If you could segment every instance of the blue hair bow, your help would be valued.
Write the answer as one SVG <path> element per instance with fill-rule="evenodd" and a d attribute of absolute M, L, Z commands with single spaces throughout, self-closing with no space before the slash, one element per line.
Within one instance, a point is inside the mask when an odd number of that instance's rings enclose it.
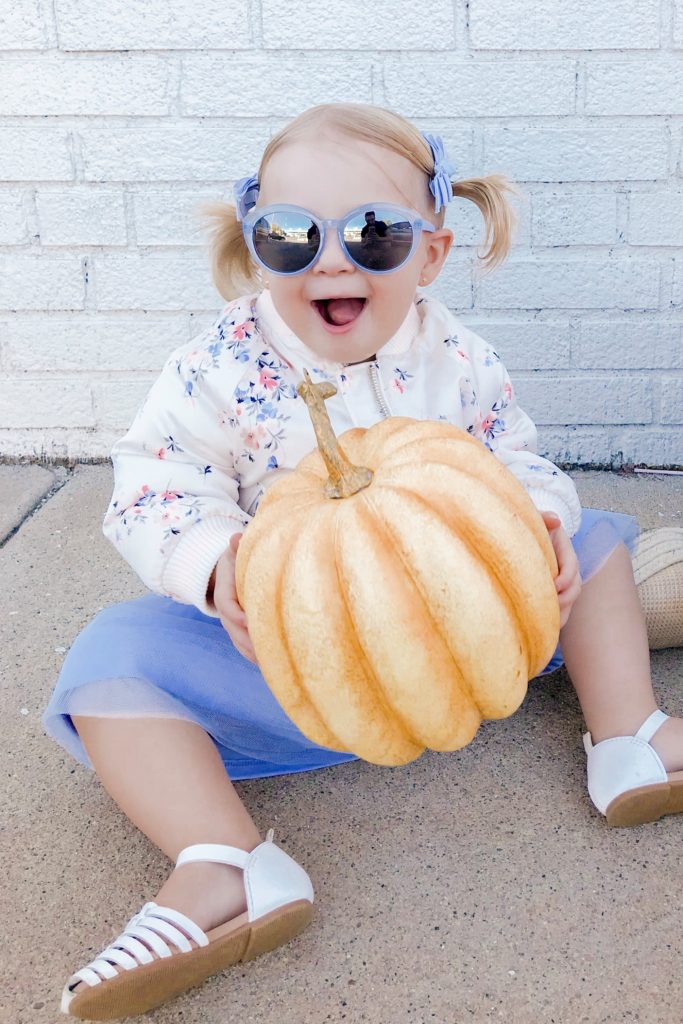
<path fill-rule="evenodd" d="M 259 191 L 258 178 L 255 174 L 240 179 L 236 181 L 233 187 L 233 194 L 236 206 L 236 213 L 238 221 L 242 221 L 248 212 L 256 203 Z"/>
<path fill-rule="evenodd" d="M 421 133 L 429 145 L 434 159 L 434 170 L 429 183 L 430 190 L 435 198 L 435 212 L 439 212 L 440 208 L 448 204 L 453 198 L 451 177 L 455 172 L 455 168 L 446 155 L 442 138 L 428 133 Z"/>

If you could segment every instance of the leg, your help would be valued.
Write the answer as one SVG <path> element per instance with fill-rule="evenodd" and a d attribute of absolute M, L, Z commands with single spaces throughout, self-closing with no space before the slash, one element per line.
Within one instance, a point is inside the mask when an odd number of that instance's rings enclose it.
<path fill-rule="evenodd" d="M 647 634 L 633 575 L 631 560 L 625 547 L 621 544 L 610 556 L 603 567 L 584 586 L 561 633 L 561 641 L 564 660 L 580 701 L 586 724 L 594 743 L 619 735 L 632 735 L 657 706 L 652 688 Z M 668 772 L 683 769 L 683 719 L 671 718 L 657 732 L 651 742 Z"/>
<path fill-rule="evenodd" d="M 135 825 L 173 861 L 182 849 L 195 843 L 223 843 L 251 851 L 262 841 L 258 830 L 231 783 L 212 740 L 198 725 L 179 719 L 74 716 L 73 720 L 94 767 L 106 790 Z M 180 911 L 194 920 L 205 932 L 247 909 L 241 870 L 227 865 L 192 862 L 175 869 L 156 897 L 155 902 Z"/>

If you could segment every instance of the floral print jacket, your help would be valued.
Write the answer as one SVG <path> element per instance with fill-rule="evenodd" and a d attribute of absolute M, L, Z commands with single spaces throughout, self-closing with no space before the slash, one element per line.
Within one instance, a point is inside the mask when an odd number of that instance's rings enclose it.
<path fill-rule="evenodd" d="M 538 508 L 557 512 L 570 537 L 579 527 L 581 511 L 573 481 L 536 451 L 536 430 L 530 418 L 518 407 L 507 372 L 493 348 L 453 316 L 441 301 L 418 294 L 401 328 L 369 362 L 350 365 L 329 362 L 313 353 L 285 325 L 266 290 L 229 302 L 209 329 L 171 353 L 127 432 L 111 449 L 116 486 L 102 526 L 105 534 L 152 591 L 198 607 L 204 614 L 217 616 L 216 608 L 206 600 L 207 581 L 233 533 L 245 530 L 266 488 L 316 445 L 308 410 L 295 389 L 306 367 L 314 381 L 327 380 L 336 385 L 337 393 L 325 402 L 336 434 L 353 427 L 368 427 L 388 414 L 447 421 L 465 429 L 489 448 L 520 480 Z"/>

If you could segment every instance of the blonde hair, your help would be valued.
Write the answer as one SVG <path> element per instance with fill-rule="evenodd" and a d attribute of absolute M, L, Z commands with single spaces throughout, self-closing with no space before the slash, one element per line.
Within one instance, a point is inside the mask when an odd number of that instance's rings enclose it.
<path fill-rule="evenodd" d="M 425 174 L 425 200 L 433 207 L 433 199 L 427 183 L 435 168 L 430 146 L 413 124 L 401 116 L 385 108 L 362 103 L 329 103 L 315 106 L 302 113 L 270 139 L 264 151 L 258 172 L 259 185 L 269 161 L 281 146 L 301 138 L 319 137 L 325 130 L 341 133 L 352 138 L 382 146 L 407 158 Z M 261 287 L 260 269 L 254 262 L 244 240 L 241 223 L 237 220 L 235 205 L 216 201 L 200 205 L 198 212 L 210 237 L 210 258 L 214 283 L 223 298 L 230 299 Z M 471 200 L 479 209 L 484 219 L 486 252 L 479 256 L 487 273 L 503 262 L 509 253 L 517 216 L 504 193 L 520 194 L 516 186 L 501 174 L 491 174 L 486 177 L 452 180 L 453 195 Z M 444 207 L 431 217 L 439 228 L 443 226 L 446 212 Z"/>

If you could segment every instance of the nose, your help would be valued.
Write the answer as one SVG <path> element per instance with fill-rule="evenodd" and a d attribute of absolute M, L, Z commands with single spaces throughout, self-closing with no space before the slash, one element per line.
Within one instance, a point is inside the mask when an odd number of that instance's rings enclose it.
<path fill-rule="evenodd" d="M 333 274 L 348 271 L 353 272 L 355 268 L 342 247 L 335 227 L 326 224 L 324 245 L 316 264 L 312 267 L 312 272 L 319 273 Z"/>

